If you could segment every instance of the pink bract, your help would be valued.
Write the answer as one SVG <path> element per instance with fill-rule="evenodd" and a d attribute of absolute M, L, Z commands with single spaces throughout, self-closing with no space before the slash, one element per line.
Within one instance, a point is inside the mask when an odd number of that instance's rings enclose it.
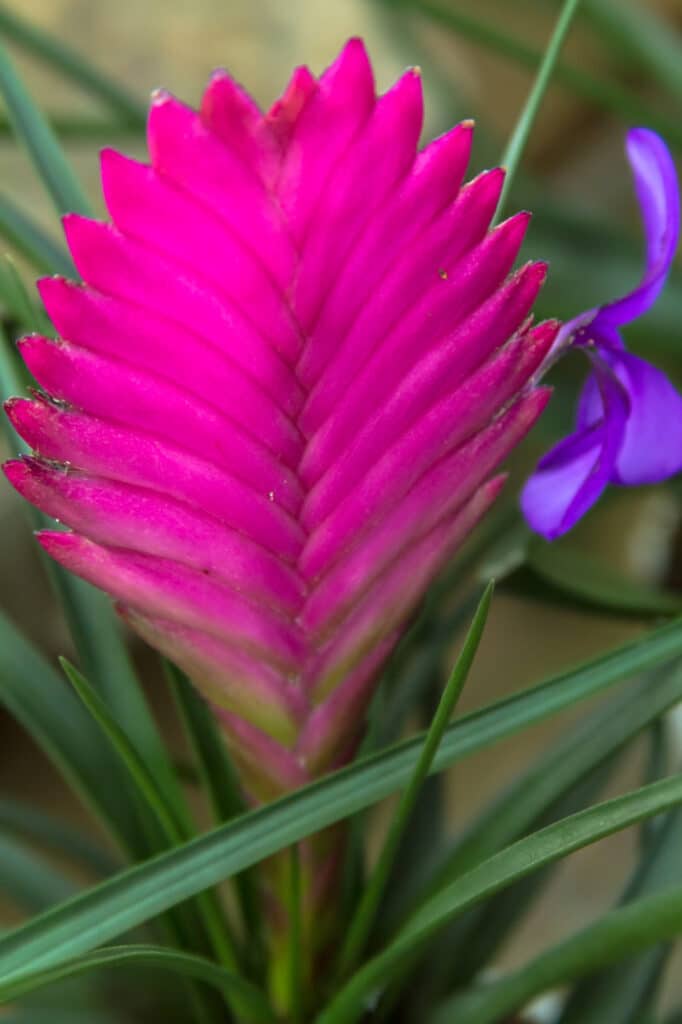
<path fill-rule="evenodd" d="M 490 230 L 504 175 L 495 169 L 462 186 L 473 128 L 467 121 L 418 152 L 423 94 L 418 73 L 411 69 L 379 99 L 363 43 L 353 39 L 319 80 L 298 68 L 281 99 L 265 115 L 223 71 L 212 76 L 198 114 L 163 92 L 154 95 L 149 120 L 150 166 L 106 150 L 102 156 L 103 188 L 111 222 L 66 217 L 65 233 L 83 284 L 53 278 L 40 283 L 41 296 L 60 338 L 26 337 L 20 351 L 45 394 L 8 403 L 9 417 L 36 455 L 6 465 L 9 480 L 26 498 L 71 529 L 40 533 L 41 545 L 61 564 L 111 594 L 129 625 L 180 666 L 216 708 L 251 796 L 264 800 L 340 763 L 354 749 L 379 672 L 427 587 L 495 499 L 504 478 L 490 475 L 535 422 L 548 393 L 529 384 L 555 338 L 557 324 L 532 325 L 528 315 L 546 272 L 543 264 L 529 264 L 511 275 L 529 218 L 523 213 Z"/>

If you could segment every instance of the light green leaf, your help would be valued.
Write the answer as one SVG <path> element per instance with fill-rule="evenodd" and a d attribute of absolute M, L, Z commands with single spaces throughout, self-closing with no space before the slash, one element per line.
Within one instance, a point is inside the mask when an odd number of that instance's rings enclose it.
<path fill-rule="evenodd" d="M 386 797 L 406 785 L 419 756 L 424 737 L 418 737 L 366 759 L 196 839 L 181 848 L 160 855 L 151 862 L 138 865 L 94 887 L 76 899 L 12 932 L 0 940 L 0 976 L 30 967 L 43 969 L 85 953 L 274 853 Z M 462 758 L 582 700 L 600 694 L 624 678 L 682 654 L 682 622 L 676 621 L 584 666 L 465 717 L 448 727 L 432 767 L 436 772 Z"/>
<path fill-rule="evenodd" d="M 0 7 L 0 34 L 53 67 L 61 74 L 83 88 L 87 94 L 102 101 L 126 123 L 140 129 L 144 127 L 146 111 L 144 105 L 124 87 L 95 68 L 80 54 L 58 39 L 34 26 L 3 4 Z"/>
<path fill-rule="evenodd" d="M 0 300 L 4 303 L 9 314 L 15 318 L 23 331 L 41 333 L 50 332 L 50 324 L 44 311 L 30 298 L 13 260 L 10 256 L 6 256 L 4 260 L 0 260 Z"/>
<path fill-rule="evenodd" d="M 569 854 L 613 833 L 682 803 L 682 777 L 667 779 L 571 816 L 523 839 L 480 864 L 440 892 L 414 915 L 387 948 L 363 966 L 317 1018 L 316 1024 L 351 1024 L 361 1016 L 367 1000 L 373 998 L 389 978 L 414 951 L 463 911 L 510 884 Z M 680 905 L 677 912 L 682 908 L 682 890 L 680 890 Z M 675 927 L 680 928 L 680 921 L 676 918 Z"/>
<path fill-rule="evenodd" d="M 0 93 L 5 101 L 15 134 L 27 149 L 32 162 L 51 197 L 58 213 L 76 212 L 87 215 L 91 212 L 90 205 L 64 153 L 47 121 L 35 105 L 17 73 L 4 47 L 0 43 Z"/>
<path fill-rule="evenodd" d="M 50 984 L 100 969 L 123 968 L 134 966 L 147 966 L 172 972 L 212 986 L 230 997 L 238 1000 L 244 1011 L 245 1019 L 252 1020 L 256 1024 L 276 1024 L 275 1017 L 262 994 L 255 986 L 227 970 L 201 957 L 183 953 L 162 947 L 129 945 L 102 949 L 95 953 L 44 971 L 29 971 L 17 974 L 4 982 L 0 999 L 6 1002 Z"/>

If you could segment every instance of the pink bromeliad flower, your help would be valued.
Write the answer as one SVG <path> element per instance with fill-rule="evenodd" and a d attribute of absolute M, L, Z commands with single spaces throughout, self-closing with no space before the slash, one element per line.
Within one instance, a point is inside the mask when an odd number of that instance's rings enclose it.
<path fill-rule="evenodd" d="M 36 454 L 5 466 L 10 481 L 28 500 L 70 528 L 39 533 L 40 544 L 59 563 L 111 594 L 131 628 L 184 669 L 219 714 L 247 791 L 256 800 L 269 799 L 344 761 L 354 749 L 379 672 L 429 583 L 496 498 L 504 478 L 490 475 L 533 425 L 549 393 L 528 385 L 554 342 L 557 324 L 532 325 L 529 314 L 547 268 L 535 262 L 510 275 L 527 227 L 525 212 L 490 230 L 504 175 L 496 168 L 463 185 L 473 128 L 467 121 L 418 152 L 422 120 L 422 82 L 413 69 L 378 99 L 363 43 L 353 39 L 319 80 L 300 67 L 283 95 L 265 115 L 224 72 L 212 76 L 198 114 L 162 91 L 154 95 L 149 118 L 149 166 L 107 149 L 102 155 L 103 190 L 111 221 L 66 216 L 65 233 L 83 284 L 53 277 L 39 282 L 40 294 L 60 338 L 30 336 L 19 342 L 23 358 L 44 392 L 9 401 L 9 418 Z"/>

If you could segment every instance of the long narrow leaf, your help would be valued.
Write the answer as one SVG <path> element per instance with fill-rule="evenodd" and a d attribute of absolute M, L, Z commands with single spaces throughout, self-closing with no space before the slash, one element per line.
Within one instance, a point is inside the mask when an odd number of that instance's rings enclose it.
<path fill-rule="evenodd" d="M 90 205 L 51 128 L 32 100 L 16 71 L 5 48 L 0 43 L 0 93 L 5 101 L 15 134 L 25 147 L 59 214 L 77 212 L 86 215 L 90 213 Z"/>
<path fill-rule="evenodd" d="M 682 803 L 682 777 L 675 777 L 652 785 L 578 813 L 525 838 L 479 865 L 438 894 L 415 914 L 387 948 L 364 966 L 332 1000 L 327 1008 L 318 1016 L 316 1024 L 350 1024 L 358 1019 L 368 996 L 377 991 L 415 950 L 459 914 L 485 897 L 569 854 L 613 833 Z M 681 927 L 678 918 L 674 926 Z"/>
<path fill-rule="evenodd" d="M 367 882 L 362 898 L 348 929 L 339 958 L 339 971 L 344 974 L 353 966 L 366 943 L 402 837 L 422 787 L 427 777 L 448 723 L 465 684 L 482 636 L 492 599 L 493 587 L 492 581 L 484 592 L 458 658 L 453 669 L 427 733 L 418 761 L 393 817 L 378 860 Z"/>
<path fill-rule="evenodd" d="M 130 945 L 99 950 L 95 953 L 45 971 L 30 971 L 16 976 L 3 987 L 1 999 L 6 1002 L 50 984 L 103 968 L 124 968 L 132 966 L 146 966 L 169 971 L 211 985 L 227 995 L 239 999 L 247 1018 L 257 1024 L 275 1024 L 275 1017 L 267 1002 L 259 990 L 239 976 L 201 957 L 182 953 L 162 947 Z"/>
<path fill-rule="evenodd" d="M 493 1024 L 510 1012 L 524 1005 L 534 996 L 553 987 L 582 976 L 598 968 L 611 966 L 658 943 L 675 937 L 682 933 L 682 883 L 661 893 L 641 899 L 608 914 L 592 925 L 539 956 L 528 965 L 477 993 L 455 999 L 434 1016 L 432 1024 Z"/>
<path fill-rule="evenodd" d="M 404 786 L 413 771 L 423 743 L 422 736 L 364 760 L 201 837 L 146 864 L 139 865 L 95 887 L 82 896 L 0 939 L 0 977 L 20 969 L 49 967 L 86 952 L 268 856 L 384 798 Z M 606 690 L 622 679 L 682 654 L 682 623 L 677 621 L 591 663 L 459 720 L 447 730 L 433 764 L 435 771 L 580 701 Z"/>

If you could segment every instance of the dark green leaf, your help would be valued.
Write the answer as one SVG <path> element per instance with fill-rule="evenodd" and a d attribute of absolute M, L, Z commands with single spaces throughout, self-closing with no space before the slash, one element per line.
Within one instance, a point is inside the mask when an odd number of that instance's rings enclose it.
<path fill-rule="evenodd" d="M 95 887 L 82 896 L 0 939 L 0 975 L 30 967 L 43 969 L 82 954 L 276 852 L 384 798 L 404 786 L 419 756 L 424 737 L 419 737 L 353 765 L 265 807 L 256 810 L 177 849 L 162 854 L 149 863 L 138 865 Z M 435 771 L 580 701 L 598 694 L 628 676 L 682 654 L 682 624 L 678 621 L 577 669 L 465 717 L 448 728 L 432 767 Z"/>

